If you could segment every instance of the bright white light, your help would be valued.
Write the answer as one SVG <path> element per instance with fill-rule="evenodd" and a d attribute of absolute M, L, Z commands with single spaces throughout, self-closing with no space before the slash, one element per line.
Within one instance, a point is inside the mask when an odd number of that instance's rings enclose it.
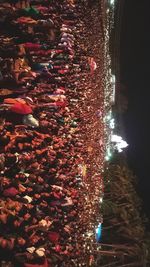
<path fill-rule="evenodd" d="M 117 146 L 118 150 L 121 150 L 122 148 L 126 148 L 128 145 L 126 141 L 122 140 L 122 142 L 118 143 Z"/>
<path fill-rule="evenodd" d="M 115 75 L 112 75 L 112 82 L 115 83 L 116 82 L 116 78 Z"/>
<path fill-rule="evenodd" d="M 106 119 L 109 121 L 111 119 L 111 115 L 110 114 L 106 116 Z"/>
<path fill-rule="evenodd" d="M 108 161 L 109 161 L 110 158 L 107 156 L 105 156 L 105 160 Z"/>
<path fill-rule="evenodd" d="M 100 199 L 100 203 L 102 203 L 103 202 L 103 198 L 101 197 Z"/>
<path fill-rule="evenodd" d="M 106 157 L 105 155 L 105 160 L 108 161 L 109 161 L 112 156 L 112 154 L 111 153 L 107 153 Z"/>
<path fill-rule="evenodd" d="M 122 141 L 122 137 L 114 134 L 114 135 L 111 136 L 111 141 L 113 142 L 117 142 L 117 143 Z"/>
<path fill-rule="evenodd" d="M 108 161 L 111 159 L 112 155 L 111 148 L 109 147 L 107 147 L 106 153 L 105 160 Z"/>
<path fill-rule="evenodd" d="M 113 5 L 114 5 L 115 1 L 116 0 L 110 0 L 110 4 Z"/>
<path fill-rule="evenodd" d="M 115 128 L 115 122 L 113 117 L 110 121 L 110 128 L 113 129 Z"/>
<path fill-rule="evenodd" d="M 113 156 L 112 155 L 110 148 L 108 148 L 107 151 L 108 158 L 109 157 Z"/>
<path fill-rule="evenodd" d="M 123 150 L 124 147 L 125 149 L 128 145 L 128 143 L 121 138 L 123 137 L 116 135 L 112 135 L 111 137 L 111 141 L 115 143 L 115 146 L 118 151 L 118 152 L 122 152 Z"/>
<path fill-rule="evenodd" d="M 115 97 L 116 83 L 116 79 L 115 75 L 111 75 L 111 79 L 112 89 L 112 100 L 113 104 L 115 101 Z"/>

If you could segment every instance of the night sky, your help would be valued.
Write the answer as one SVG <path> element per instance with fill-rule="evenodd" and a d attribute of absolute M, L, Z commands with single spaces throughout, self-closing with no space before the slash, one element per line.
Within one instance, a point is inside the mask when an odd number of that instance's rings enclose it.
<path fill-rule="evenodd" d="M 121 83 L 126 86 L 126 93 L 129 102 L 128 106 L 128 110 L 124 116 L 124 123 L 127 140 L 129 144 L 129 147 L 127 151 L 128 161 L 130 166 L 138 177 L 139 179 L 138 189 L 144 203 L 145 212 L 150 216 L 150 0 L 125 0 L 122 22 L 121 41 Z"/>

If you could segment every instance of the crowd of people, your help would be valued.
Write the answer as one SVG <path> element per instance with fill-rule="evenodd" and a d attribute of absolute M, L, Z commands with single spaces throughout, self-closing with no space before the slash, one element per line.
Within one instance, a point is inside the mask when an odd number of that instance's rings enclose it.
<path fill-rule="evenodd" d="M 88 219 L 93 228 L 96 215 L 94 208 L 98 206 L 96 202 L 99 195 L 99 185 L 102 181 L 99 175 L 103 159 L 103 148 L 102 144 L 103 132 L 103 126 L 98 114 L 102 117 L 103 108 L 101 104 L 103 96 L 99 81 L 103 78 L 98 72 L 100 67 L 99 58 L 96 59 L 98 66 L 96 64 L 94 57 L 86 43 L 88 36 L 84 35 L 86 22 L 83 18 L 83 7 L 86 1 L 62 0 L 58 1 L 52 0 L 18 0 L 8 1 L 0 1 L 0 26 L 1 30 L 0 41 L 0 150 L 0 249 L 1 253 L 0 260 L 2 267 L 55 267 L 90 266 L 89 258 L 85 259 L 83 245 L 85 241 L 85 233 L 88 229 Z M 97 82 L 93 76 L 97 66 Z M 83 175 L 83 168 L 87 169 Z M 99 45 L 94 48 L 99 50 Z M 95 88 L 90 88 L 95 84 Z"/>

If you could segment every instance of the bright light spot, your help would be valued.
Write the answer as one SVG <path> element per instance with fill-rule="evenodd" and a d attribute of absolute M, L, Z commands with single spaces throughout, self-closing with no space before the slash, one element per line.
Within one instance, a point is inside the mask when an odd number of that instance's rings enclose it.
<path fill-rule="evenodd" d="M 115 75 L 113 75 L 111 76 L 112 90 L 113 90 L 112 93 L 112 101 L 114 104 L 115 100 L 115 96 L 116 84 L 116 79 Z"/>
<path fill-rule="evenodd" d="M 113 5 L 114 5 L 115 1 L 116 0 L 110 0 L 110 4 Z"/>
<path fill-rule="evenodd" d="M 107 153 L 106 151 L 108 157 L 110 158 L 112 155 L 110 147 L 108 147 L 107 149 Z"/>
<path fill-rule="evenodd" d="M 113 117 L 110 121 L 110 128 L 113 129 L 115 128 L 115 122 Z"/>
<path fill-rule="evenodd" d="M 110 159 L 110 157 L 106 155 L 105 158 L 106 161 L 109 161 Z"/>
<path fill-rule="evenodd" d="M 115 83 L 116 82 L 116 78 L 115 75 L 112 75 L 112 82 Z"/>
<path fill-rule="evenodd" d="M 106 119 L 109 120 L 111 119 L 111 115 L 110 114 L 106 116 Z"/>
<path fill-rule="evenodd" d="M 125 149 L 128 145 L 128 143 L 121 138 L 123 137 L 116 135 L 112 135 L 111 138 L 111 142 L 115 143 L 115 146 L 118 151 L 118 152 L 122 152 L 123 150 L 124 147 Z"/>
<path fill-rule="evenodd" d="M 103 202 L 103 198 L 101 197 L 100 199 L 100 203 L 102 203 Z"/>
<path fill-rule="evenodd" d="M 98 226 L 96 229 L 96 241 L 99 242 L 100 242 L 102 231 L 102 225 L 100 222 Z"/>
<path fill-rule="evenodd" d="M 111 69 L 110 67 L 108 71 L 109 73 L 110 75 L 111 73 Z"/>
<path fill-rule="evenodd" d="M 114 142 L 118 143 L 122 141 L 122 137 L 114 134 L 114 135 L 111 136 L 111 141 Z"/>

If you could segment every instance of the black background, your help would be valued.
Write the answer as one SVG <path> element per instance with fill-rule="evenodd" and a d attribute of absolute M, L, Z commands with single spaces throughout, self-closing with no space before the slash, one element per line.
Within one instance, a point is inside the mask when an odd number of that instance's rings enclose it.
<path fill-rule="evenodd" d="M 122 20 L 121 43 L 121 80 L 122 84 L 126 85 L 126 93 L 128 100 L 128 109 L 123 118 L 125 128 L 126 136 L 129 146 L 127 153 L 129 164 L 139 179 L 138 190 L 143 199 L 144 206 L 144 210 L 150 217 L 150 0 L 125 0 Z"/>

